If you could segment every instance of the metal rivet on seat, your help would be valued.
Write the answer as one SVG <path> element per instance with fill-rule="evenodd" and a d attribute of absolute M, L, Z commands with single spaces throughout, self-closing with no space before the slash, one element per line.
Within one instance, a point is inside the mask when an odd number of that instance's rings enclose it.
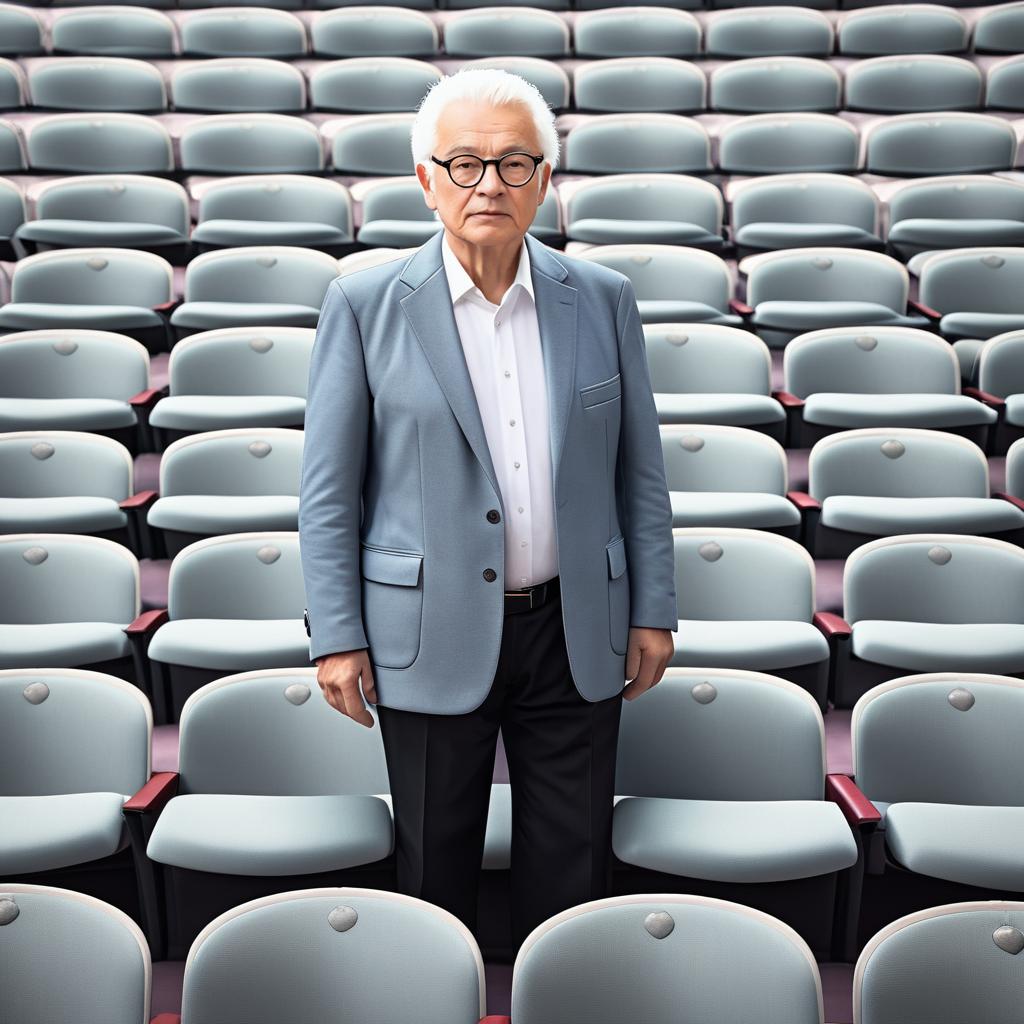
<path fill-rule="evenodd" d="M 696 452 L 702 449 L 705 443 L 703 439 L 697 435 L 693 434 L 687 434 L 679 438 L 679 443 L 682 448 L 690 452 Z"/>
<path fill-rule="evenodd" d="M 959 687 L 952 690 L 947 696 L 947 701 L 951 706 L 960 711 L 968 711 L 975 703 L 975 697 L 970 691 L 964 688 Z"/>
<path fill-rule="evenodd" d="M 699 546 L 698 551 L 701 557 L 707 561 L 712 562 L 716 561 L 723 555 L 723 549 L 720 544 L 714 541 L 707 541 Z"/>
<path fill-rule="evenodd" d="M 1005 258 L 995 254 L 988 254 L 981 258 L 981 262 L 985 265 L 992 268 L 997 268 L 1003 266 L 1005 263 Z"/>
<path fill-rule="evenodd" d="M 301 683 L 292 683 L 285 689 L 284 694 L 285 698 L 294 705 L 298 706 L 306 702 L 310 698 L 311 691 L 309 686 Z"/>
<path fill-rule="evenodd" d="M 86 259 L 86 264 L 90 269 L 99 271 L 104 269 L 108 266 L 109 262 L 107 259 L 98 256 L 94 256 Z"/>
<path fill-rule="evenodd" d="M 899 459 L 905 452 L 905 445 L 901 442 L 895 439 L 891 439 L 884 442 L 880 447 L 881 452 L 887 457 L 891 459 Z"/>
<path fill-rule="evenodd" d="M 831 268 L 833 264 L 833 260 L 831 258 L 822 256 L 811 258 L 811 265 L 817 269 L 823 270 Z"/>
<path fill-rule="evenodd" d="M 0 926 L 12 923 L 18 916 L 20 912 L 19 908 L 13 897 L 7 896 L 0 896 Z"/>
<path fill-rule="evenodd" d="M 252 131 L 254 126 L 251 122 L 243 122 L 236 126 L 239 130 L 246 131 Z"/>
<path fill-rule="evenodd" d="M 998 947 L 1013 955 L 1020 953 L 1024 948 L 1024 932 L 1013 926 L 1005 925 L 996 929 L 993 933 L 993 940 Z"/>
<path fill-rule="evenodd" d="M 277 262 L 277 258 L 271 255 L 262 255 L 257 257 L 256 262 L 260 265 L 266 267 L 273 267 Z"/>
<path fill-rule="evenodd" d="M 871 351 L 875 349 L 878 343 L 876 337 L 868 335 L 859 335 L 854 338 L 855 344 L 861 349 L 865 351 Z"/>
<path fill-rule="evenodd" d="M 30 704 L 37 705 L 41 703 L 47 699 L 50 693 L 48 685 L 45 682 L 37 681 L 27 685 L 23 691 L 23 696 Z"/>
<path fill-rule="evenodd" d="M 952 552 L 947 548 L 942 546 L 936 545 L 929 549 L 928 554 L 928 558 L 936 564 L 941 565 L 948 563 L 952 556 Z"/>
<path fill-rule="evenodd" d="M 282 185 L 278 182 L 266 182 L 263 186 L 263 191 L 270 193 L 278 193 L 282 191 Z"/>
<path fill-rule="evenodd" d="M 629 256 L 631 262 L 641 265 L 645 265 L 651 262 L 652 258 L 649 254 L 635 253 Z"/>
<path fill-rule="evenodd" d="M 272 451 L 272 447 L 268 442 L 262 441 L 255 441 L 248 445 L 248 450 L 253 456 L 261 459 L 265 457 Z"/>
<path fill-rule="evenodd" d="M 265 353 L 273 347 L 274 343 L 272 339 L 267 337 L 258 337 L 249 340 L 249 347 L 253 350 L 261 354 Z"/>
<path fill-rule="evenodd" d="M 267 545 L 260 548 L 256 554 L 258 559 L 265 564 L 271 564 L 277 561 L 281 555 L 280 549 L 271 545 Z"/>
<path fill-rule="evenodd" d="M 689 339 L 689 334 L 678 332 L 672 332 L 664 335 L 664 340 L 671 344 L 678 346 L 685 345 Z"/>
<path fill-rule="evenodd" d="M 333 908 L 328 917 L 328 920 L 331 927 L 340 932 L 349 930 L 355 925 L 358 919 L 358 914 L 354 907 L 348 906 L 340 906 Z"/>
<path fill-rule="evenodd" d="M 53 350 L 62 355 L 69 355 L 74 353 L 79 347 L 77 342 L 71 339 L 65 338 L 54 342 L 52 346 Z"/>
<path fill-rule="evenodd" d="M 40 546 L 34 546 L 26 549 L 22 554 L 23 559 L 30 564 L 37 565 L 45 561 L 48 557 L 48 553 L 46 549 Z"/>
<path fill-rule="evenodd" d="M 717 696 L 717 689 L 711 682 L 704 681 L 694 685 L 691 689 L 691 695 L 699 704 L 710 704 Z"/>
<path fill-rule="evenodd" d="M 31 447 L 30 452 L 33 457 L 41 461 L 49 458 L 54 454 L 55 450 L 54 446 L 48 442 L 38 442 Z"/>
<path fill-rule="evenodd" d="M 651 935 L 657 939 L 662 939 L 667 937 L 674 929 L 674 920 L 669 913 L 663 911 L 648 914 L 644 921 L 644 927 Z"/>
<path fill-rule="evenodd" d="M 118 195 L 123 194 L 126 190 L 126 185 L 122 182 L 113 182 L 108 185 L 108 191 Z"/>

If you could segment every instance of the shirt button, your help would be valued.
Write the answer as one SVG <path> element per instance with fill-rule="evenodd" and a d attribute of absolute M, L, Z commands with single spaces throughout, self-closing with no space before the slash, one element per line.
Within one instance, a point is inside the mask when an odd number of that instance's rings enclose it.
<path fill-rule="evenodd" d="M 527 546 L 527 541 L 523 540 L 525 541 L 521 541 L 521 547 L 523 547 Z"/>
<path fill-rule="evenodd" d="M 509 422 L 511 426 L 514 426 L 516 422 L 516 421 L 514 418 L 509 420 Z"/>
<path fill-rule="evenodd" d="M 506 370 L 504 372 L 504 376 L 507 378 L 511 376 L 511 375 L 510 371 Z"/>
<path fill-rule="evenodd" d="M 520 468 L 520 462 L 516 461 L 515 463 L 514 461 L 514 466 L 516 469 Z"/>
<path fill-rule="evenodd" d="M 521 514 L 524 510 L 525 509 L 521 506 L 520 507 L 519 505 L 518 510 Z"/>

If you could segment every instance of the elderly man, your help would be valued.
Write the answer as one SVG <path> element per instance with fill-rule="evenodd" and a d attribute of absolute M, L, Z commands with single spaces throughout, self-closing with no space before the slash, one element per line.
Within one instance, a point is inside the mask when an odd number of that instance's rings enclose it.
<path fill-rule="evenodd" d="M 371 728 L 375 720 L 363 702 L 375 703 L 388 765 L 395 818 L 399 890 L 445 907 L 474 929 L 497 735 L 501 729 L 512 783 L 511 924 L 515 948 L 541 922 L 564 909 L 610 894 L 611 820 L 621 699 L 633 699 L 658 682 L 671 656 L 677 619 L 670 505 L 641 323 L 631 282 L 618 272 L 556 252 L 527 233 L 557 162 L 558 142 L 551 112 L 534 86 L 502 70 L 467 69 L 440 80 L 423 99 L 412 130 L 412 149 L 425 201 L 444 226 L 412 254 L 332 281 L 323 304 L 311 364 L 299 517 L 310 649 L 324 696 L 338 711 Z"/>

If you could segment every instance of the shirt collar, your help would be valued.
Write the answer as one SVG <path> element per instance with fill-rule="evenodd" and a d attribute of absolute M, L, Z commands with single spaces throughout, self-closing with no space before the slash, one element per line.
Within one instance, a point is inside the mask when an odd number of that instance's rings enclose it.
<path fill-rule="evenodd" d="M 442 232 L 441 247 L 444 267 L 448 282 L 453 305 L 467 295 L 485 302 L 489 302 L 473 281 L 449 246 L 446 232 Z M 519 285 L 528 292 L 532 300 L 535 299 L 528 248 L 524 237 L 522 241 L 517 272 L 511 287 Z"/>

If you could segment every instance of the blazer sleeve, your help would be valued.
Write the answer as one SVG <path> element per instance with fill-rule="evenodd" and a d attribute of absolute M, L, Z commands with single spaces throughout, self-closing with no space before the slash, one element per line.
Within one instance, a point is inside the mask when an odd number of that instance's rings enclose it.
<path fill-rule="evenodd" d="M 327 654 L 368 647 L 361 616 L 360 529 L 371 401 L 359 327 L 339 277 L 330 282 L 322 305 L 312 351 L 308 382 L 298 521 L 311 661 Z"/>
<path fill-rule="evenodd" d="M 632 281 L 625 278 L 619 295 L 616 317 L 618 337 L 622 404 L 616 477 L 630 581 L 630 626 L 678 630 L 671 503 L 667 485 L 658 420 L 647 360 L 645 339 Z"/>

